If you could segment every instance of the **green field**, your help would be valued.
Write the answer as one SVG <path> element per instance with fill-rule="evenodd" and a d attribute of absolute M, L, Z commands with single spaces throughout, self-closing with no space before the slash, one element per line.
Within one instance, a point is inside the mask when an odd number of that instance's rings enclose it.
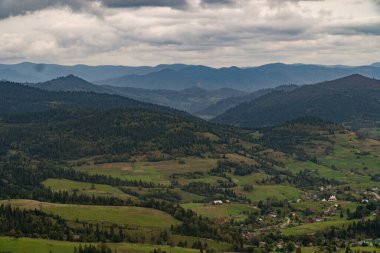
<path fill-rule="evenodd" d="M 298 203 L 293 203 L 292 206 L 297 209 L 305 209 L 309 208 L 315 211 L 316 212 L 321 212 L 326 210 L 330 207 L 337 204 L 337 205 L 341 206 L 344 211 L 348 208 L 352 211 L 354 211 L 355 210 L 357 206 L 362 205 L 357 203 L 345 201 L 328 202 L 314 201 L 303 201 Z"/>
<path fill-rule="evenodd" d="M 365 183 L 370 182 L 370 177 L 366 176 L 363 176 L 351 173 L 343 172 L 339 170 L 335 170 L 330 168 L 330 167 L 314 163 L 310 161 L 304 162 L 299 161 L 295 161 L 288 164 L 287 165 L 288 169 L 294 173 L 297 173 L 302 170 L 307 169 L 312 170 L 316 170 L 318 174 L 318 176 L 329 179 L 333 179 L 338 180 L 342 182 L 346 182 Z"/>
<path fill-rule="evenodd" d="M 87 165 L 76 167 L 77 170 L 81 171 L 85 171 L 91 174 L 101 174 L 129 180 L 140 180 L 150 182 L 155 182 L 163 184 L 169 184 L 169 176 L 175 173 L 183 173 L 201 171 L 206 172 L 212 169 L 216 164 L 217 160 L 213 159 L 206 159 L 191 157 L 187 157 L 174 160 L 155 162 L 146 162 L 124 163 L 112 163 Z"/>
<path fill-rule="evenodd" d="M 16 253 L 74 253 L 74 247 L 78 247 L 79 243 L 68 242 L 48 240 L 39 239 L 23 238 L 18 238 L 18 239 L 7 237 L 0 237 L 0 250 L 5 252 Z M 111 249 L 115 250 L 119 253 L 147 253 L 151 252 L 155 249 L 161 249 L 168 252 L 177 253 L 182 253 L 198 252 L 200 251 L 191 249 L 175 247 L 154 245 L 140 244 L 120 243 L 122 244 L 107 244 Z"/>
<path fill-rule="evenodd" d="M 2 203 L 8 203 L 14 206 L 27 209 L 40 209 L 45 212 L 58 215 L 65 219 L 73 221 L 78 220 L 91 222 L 95 223 L 118 224 L 147 228 L 169 228 L 171 224 L 178 224 L 179 222 L 170 215 L 158 210 L 146 208 L 125 206 L 121 207 L 111 206 L 103 206 L 60 204 L 49 203 L 30 200 L 13 200 L 9 201 L 2 201 Z"/>
<path fill-rule="evenodd" d="M 293 235 L 314 234 L 315 232 L 330 228 L 331 226 L 340 227 L 344 225 L 347 225 L 356 221 L 358 220 L 347 220 L 343 218 L 337 218 L 333 220 L 305 224 L 300 226 L 293 227 L 289 227 L 282 230 L 283 234 L 288 236 Z"/>
<path fill-rule="evenodd" d="M 352 134 L 344 134 L 340 135 L 336 135 L 331 138 L 335 145 L 334 146 L 335 149 L 333 153 L 327 156 L 319 158 L 323 165 L 330 166 L 334 165 L 339 169 L 343 170 L 347 172 L 351 170 L 358 170 L 364 173 L 377 173 L 380 166 L 380 161 L 379 157 L 380 153 L 380 142 L 373 140 L 368 140 L 362 141 L 358 140 L 356 136 Z M 369 152 L 365 155 L 360 155 L 361 152 Z M 368 169 L 363 169 L 366 167 Z"/>
<path fill-rule="evenodd" d="M 68 191 L 71 193 L 83 194 L 91 196 L 93 195 L 99 197 L 116 197 L 122 199 L 135 199 L 135 197 L 124 193 L 119 189 L 108 185 L 96 184 L 87 183 L 79 182 L 74 181 L 65 179 L 49 179 L 42 182 L 45 187 L 50 188 L 54 191 Z"/>
<path fill-rule="evenodd" d="M 240 220 L 245 218 L 248 216 L 243 212 L 249 212 L 254 210 L 254 208 L 245 204 L 238 204 L 232 203 L 220 205 L 205 204 L 199 203 L 189 203 L 187 204 L 182 204 L 183 207 L 187 209 L 191 209 L 200 215 L 213 219 L 218 219 L 226 217 L 233 218 Z"/>
<path fill-rule="evenodd" d="M 256 184 L 256 181 L 260 181 L 264 179 L 270 178 L 270 176 L 266 174 L 262 173 L 252 173 L 252 174 L 244 176 L 238 176 L 230 174 L 227 175 L 230 176 L 232 178 L 233 182 L 240 186 L 248 185 L 252 185 Z"/>
<path fill-rule="evenodd" d="M 299 198 L 304 192 L 301 190 L 292 186 L 284 185 L 254 185 L 252 191 L 250 192 L 244 192 L 243 189 L 239 189 L 238 192 L 245 196 L 252 201 L 256 201 L 265 200 L 269 198 L 279 199 L 280 200 L 284 199 L 288 199 L 290 200 Z"/>
<path fill-rule="evenodd" d="M 198 241 L 198 240 L 202 242 L 203 243 L 207 243 L 208 248 L 213 249 L 219 252 L 229 252 L 231 249 L 232 245 L 228 243 L 209 239 L 200 238 L 192 236 L 172 235 L 170 238 L 170 243 L 171 241 L 172 245 L 177 245 L 179 241 L 187 241 L 188 245 L 190 245 L 194 242 Z"/>

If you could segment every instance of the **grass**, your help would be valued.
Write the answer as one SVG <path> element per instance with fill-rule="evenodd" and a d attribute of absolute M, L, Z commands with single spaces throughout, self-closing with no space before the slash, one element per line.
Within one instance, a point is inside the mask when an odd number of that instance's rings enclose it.
<path fill-rule="evenodd" d="M 16 239 L 8 237 L 0 237 L 0 250 L 5 252 L 16 253 L 72 253 L 74 252 L 74 247 L 78 247 L 79 243 L 68 242 L 48 240 L 41 239 L 21 238 Z M 151 252 L 155 249 L 161 249 L 161 250 L 173 253 L 187 253 L 198 252 L 200 251 L 187 248 L 173 247 L 167 246 L 153 245 L 141 244 L 121 243 L 119 244 L 106 244 L 113 250 L 117 250 L 118 253 L 147 253 Z"/>
<path fill-rule="evenodd" d="M 233 162 L 240 163 L 240 162 L 244 162 L 245 164 L 252 165 L 257 165 L 257 162 L 253 159 L 248 158 L 244 156 L 234 153 L 230 153 L 232 154 L 227 154 L 225 155 L 227 159 Z"/>
<path fill-rule="evenodd" d="M 26 209 L 40 209 L 45 212 L 61 216 L 62 218 L 73 221 L 78 220 L 96 223 L 115 224 L 119 224 L 147 228 L 169 228 L 171 224 L 178 224 L 179 222 L 170 215 L 155 209 L 136 207 L 129 207 L 125 206 L 121 207 L 115 206 L 95 206 L 63 204 L 58 204 L 42 202 L 30 200 L 12 200 L 8 201 L 2 201 L 2 203 L 10 203 L 11 205 Z"/>
<path fill-rule="evenodd" d="M 232 246 L 231 244 L 224 242 L 216 241 L 209 239 L 199 238 L 191 236 L 172 235 L 169 240 L 173 245 L 177 245 L 179 241 L 187 241 L 188 247 L 191 247 L 192 244 L 198 240 L 204 243 L 206 242 L 209 249 L 214 249 L 215 251 L 222 252 L 227 252 L 231 250 Z"/>
<path fill-rule="evenodd" d="M 234 218 L 239 220 L 243 219 L 247 217 L 245 213 L 243 212 L 248 212 L 253 210 L 253 207 L 249 206 L 245 204 L 240 204 L 232 203 L 220 205 L 205 204 L 199 203 L 190 203 L 186 204 L 182 204 L 182 208 L 183 207 L 187 209 L 191 209 L 200 215 L 213 219 L 218 219 L 226 217 Z"/>
<path fill-rule="evenodd" d="M 335 165 L 338 169 L 342 169 L 346 171 L 354 170 L 355 169 L 367 174 L 370 173 L 377 173 L 380 166 L 380 161 L 379 157 L 380 153 L 380 141 L 365 139 L 367 140 L 361 140 L 357 139 L 356 135 L 351 133 L 349 134 L 344 134 L 333 136 L 332 139 L 335 145 L 334 146 L 335 149 L 333 153 L 327 156 L 320 158 L 320 161 L 325 165 L 330 166 Z M 362 151 L 370 153 L 367 155 L 358 155 L 357 153 L 364 152 Z M 363 168 L 365 167 L 369 168 L 366 170 Z"/>
<path fill-rule="evenodd" d="M 286 199 L 290 200 L 299 198 L 304 192 L 303 191 L 292 186 L 284 185 L 255 185 L 254 184 L 252 192 L 245 192 L 241 189 L 238 189 L 237 191 L 252 201 L 256 201 L 265 200 L 269 198 L 280 199 L 278 200 Z"/>
<path fill-rule="evenodd" d="M 327 229 L 333 226 L 338 227 L 352 223 L 358 220 L 347 220 L 344 218 L 338 218 L 336 219 L 327 221 L 311 223 L 293 227 L 289 227 L 282 230 L 283 234 L 287 236 L 294 235 L 314 234 L 315 232 Z"/>
<path fill-rule="evenodd" d="M 252 185 L 256 184 L 256 181 L 260 181 L 264 179 L 270 178 L 271 176 L 264 173 L 252 173 L 252 174 L 244 176 L 238 176 L 230 174 L 227 175 L 232 178 L 233 182 L 240 186 L 248 185 Z"/>
<path fill-rule="evenodd" d="M 313 170 L 317 170 L 319 176 L 324 178 L 331 179 L 339 180 L 339 181 L 344 182 L 351 183 L 349 182 L 360 183 L 365 183 L 370 182 L 370 177 L 366 176 L 356 175 L 358 174 L 349 173 L 338 170 L 331 169 L 330 167 L 319 164 L 314 163 L 310 161 L 303 162 L 301 161 L 294 161 L 292 162 L 287 164 L 288 169 L 293 173 L 297 173 L 302 170 L 307 169 Z"/>
<path fill-rule="evenodd" d="M 213 159 L 205 159 L 193 157 L 187 157 L 174 160 L 155 162 L 146 162 L 124 163 L 112 163 L 87 165 L 76 167 L 76 170 L 85 171 L 91 174 L 101 174 L 118 178 L 132 180 L 140 180 L 150 182 L 158 182 L 162 184 L 169 184 L 169 176 L 175 173 L 183 173 L 201 171 L 206 172 L 212 169 L 216 164 L 217 160 Z"/>
<path fill-rule="evenodd" d="M 357 247 L 350 247 L 351 251 L 354 252 L 369 252 L 373 253 L 379 251 L 379 248 L 373 246 L 369 246 L 365 247 L 363 246 L 359 247 L 359 246 Z M 345 253 L 346 251 L 346 249 L 345 248 L 341 248 L 339 251 L 339 253 Z"/>
<path fill-rule="evenodd" d="M 78 194 L 82 194 L 92 196 L 92 195 L 102 197 L 116 197 L 122 199 L 135 199 L 135 197 L 124 193 L 119 189 L 108 185 L 87 183 L 79 182 L 74 181 L 65 179 L 49 179 L 42 182 L 45 187 L 50 188 L 54 191 L 69 191 L 70 193 L 77 192 Z"/>

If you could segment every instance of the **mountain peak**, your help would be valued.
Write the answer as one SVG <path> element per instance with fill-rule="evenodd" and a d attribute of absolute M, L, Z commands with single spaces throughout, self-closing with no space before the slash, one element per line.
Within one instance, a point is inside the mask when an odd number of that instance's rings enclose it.
<path fill-rule="evenodd" d="M 39 88 L 50 90 L 59 91 L 83 91 L 104 92 L 102 87 L 98 86 L 87 81 L 74 75 L 71 74 L 66 76 L 57 78 L 43 83 L 33 84 L 32 86 Z"/>
<path fill-rule="evenodd" d="M 361 88 L 359 89 L 366 88 L 380 88 L 380 81 L 373 78 L 371 78 L 358 74 L 353 74 L 351 75 L 334 80 L 326 82 L 321 83 L 321 86 L 331 86 L 345 88 L 356 89 Z"/>

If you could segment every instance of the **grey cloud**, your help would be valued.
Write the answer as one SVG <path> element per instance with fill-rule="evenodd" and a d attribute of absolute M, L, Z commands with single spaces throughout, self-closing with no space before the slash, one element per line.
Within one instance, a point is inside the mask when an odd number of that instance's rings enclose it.
<path fill-rule="evenodd" d="M 13 16 L 24 15 L 29 12 L 33 12 L 49 8 L 58 7 L 68 7 L 75 11 L 91 11 L 91 4 L 95 2 L 101 2 L 104 7 L 115 8 L 124 8 L 147 7 L 160 7 L 183 8 L 187 6 L 187 0 L 0 0 L 0 19 L 7 18 Z"/>
<path fill-rule="evenodd" d="M 50 10 L 39 14 L 37 19 L 34 15 L 26 15 L 15 20 L 0 20 L 0 61 L 30 61 L 68 63 L 145 65 L 147 62 L 155 64 L 180 60 L 187 63 L 204 64 L 220 66 L 225 64 L 244 65 L 251 64 L 252 58 L 261 63 L 276 61 L 342 63 L 353 63 L 359 59 L 373 61 L 380 56 L 376 51 L 367 48 L 377 48 L 380 43 L 380 18 L 372 20 L 362 19 L 361 14 L 355 19 L 355 5 L 363 3 L 356 0 L 347 1 L 351 5 L 348 11 L 354 10 L 353 18 L 348 20 L 330 8 L 326 1 L 312 4 L 313 15 L 310 15 L 310 10 L 302 4 L 298 5 L 296 0 L 188 0 L 188 7 L 185 0 L 139 0 L 0 0 L 0 16 L 20 15 L 42 9 L 66 6 L 74 10 L 89 12 L 93 8 L 99 11 L 104 18 L 94 18 L 88 15 L 78 15 L 69 11 L 60 11 Z M 380 4 L 380 0 L 365 0 L 369 16 L 375 16 L 375 2 Z M 331 16 L 326 17 L 321 14 L 318 7 L 331 11 Z M 169 9 L 153 8 L 142 9 L 139 7 L 156 7 L 182 9 L 189 8 L 182 12 Z M 220 6 L 227 7 L 222 11 L 209 11 Z M 66 22 L 55 22 L 60 19 Z M 339 2 L 341 0 L 327 0 Z"/>
<path fill-rule="evenodd" d="M 380 36 L 380 22 L 375 22 L 375 23 L 360 25 L 348 25 L 336 27 L 332 27 L 331 29 L 331 33 L 333 34 L 344 35 L 359 35 L 359 34 L 363 35 L 367 35 Z"/>
<path fill-rule="evenodd" d="M 115 8 L 124 8 L 139 7 L 143 7 L 147 6 L 152 7 L 165 7 L 178 8 L 182 8 L 186 6 L 188 1 L 184 0 L 103 0 L 101 1 L 105 6 Z"/>
<path fill-rule="evenodd" d="M 234 3 L 234 0 L 202 0 L 202 4 L 230 4 Z"/>
<path fill-rule="evenodd" d="M 66 6 L 70 7 L 74 10 L 80 10 L 87 6 L 90 1 L 78 0 L 64 0 L 66 1 L 58 0 L 16 0 L 18 1 L 12 0 L 0 0 L 0 19 L 5 18 L 12 16 L 24 15 L 29 12 L 32 12 L 48 8 L 55 7 L 59 7 Z"/>

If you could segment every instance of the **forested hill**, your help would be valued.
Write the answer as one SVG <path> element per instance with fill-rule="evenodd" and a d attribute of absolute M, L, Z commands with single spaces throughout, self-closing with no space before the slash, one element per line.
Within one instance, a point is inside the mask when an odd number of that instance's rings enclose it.
<path fill-rule="evenodd" d="M 160 159 L 164 157 L 193 155 L 198 156 L 209 153 L 221 152 L 226 149 L 233 149 L 235 145 L 223 146 L 232 138 L 246 135 L 240 130 L 220 127 L 194 117 L 185 117 L 170 113 L 157 112 L 145 109 L 58 109 L 32 113 L 16 114 L 3 116 L 0 122 L 0 133 L 2 137 L 0 141 L 1 153 L 5 154 L 9 150 L 17 150 L 37 158 L 57 160 L 74 159 L 84 157 L 101 156 L 103 160 L 104 155 L 113 160 L 128 160 L 131 156 L 140 155 L 151 157 L 146 159 Z"/>
<path fill-rule="evenodd" d="M 380 81 L 359 75 L 352 75 L 347 77 L 332 81 L 324 82 L 312 85 L 302 86 L 290 92 L 273 92 L 259 98 L 251 102 L 241 104 L 229 110 L 214 119 L 215 122 L 234 125 L 249 128 L 268 126 L 279 124 L 303 116 L 316 116 L 333 122 L 353 124 L 359 124 L 366 121 L 375 122 L 380 119 Z"/>
<path fill-rule="evenodd" d="M 187 115 L 187 113 L 165 107 L 142 102 L 116 95 L 96 93 L 92 92 L 57 92 L 42 90 L 21 84 L 9 82 L 0 82 L 0 92 L 1 96 L 0 105 L 0 114 L 10 114 L 42 111 L 46 110 L 62 108 L 75 108 L 79 107 L 108 109 L 115 108 L 142 108 L 162 112 L 167 112 L 184 115 Z"/>

